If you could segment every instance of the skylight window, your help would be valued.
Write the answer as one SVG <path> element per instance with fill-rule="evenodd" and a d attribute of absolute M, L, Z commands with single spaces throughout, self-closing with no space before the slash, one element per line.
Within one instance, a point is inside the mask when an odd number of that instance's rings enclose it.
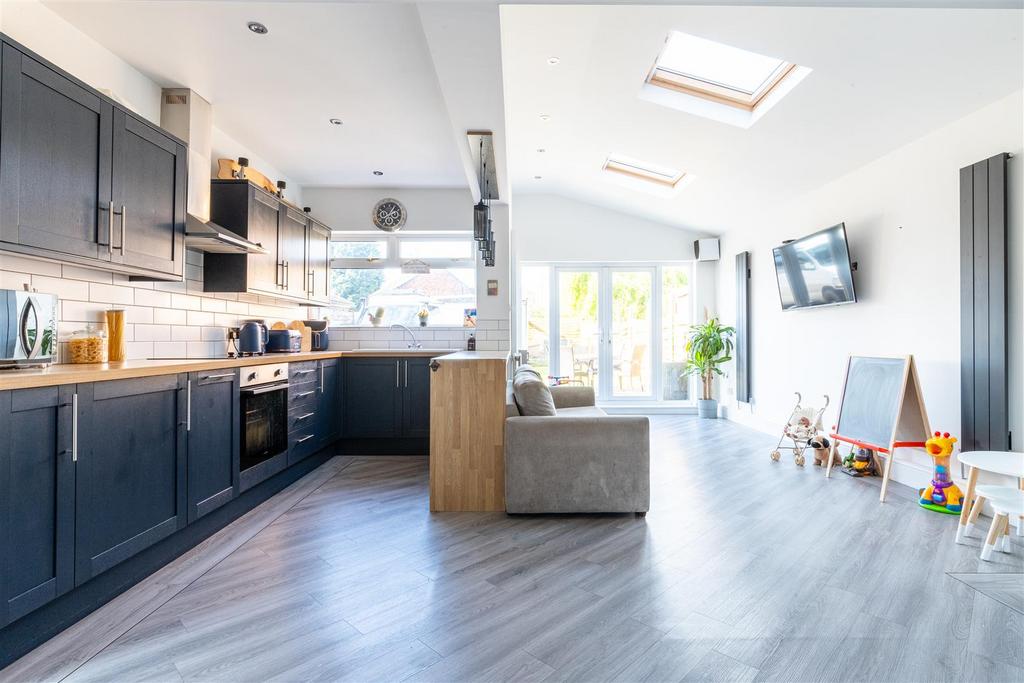
<path fill-rule="evenodd" d="M 680 109 L 744 127 L 749 126 L 811 71 L 776 57 L 767 56 L 673 30 L 667 38 L 664 47 L 646 81 L 646 87 L 667 91 L 677 99 L 696 98 L 705 104 L 673 103 L 668 96 L 647 92 L 645 98 Z M 714 106 L 732 108 L 732 114 L 714 111 Z"/>
<path fill-rule="evenodd" d="M 612 154 L 607 157 L 603 167 L 605 171 L 615 174 L 629 181 L 639 181 L 662 189 L 673 190 L 678 189 L 687 174 L 679 170 L 633 159 L 622 155 Z"/>

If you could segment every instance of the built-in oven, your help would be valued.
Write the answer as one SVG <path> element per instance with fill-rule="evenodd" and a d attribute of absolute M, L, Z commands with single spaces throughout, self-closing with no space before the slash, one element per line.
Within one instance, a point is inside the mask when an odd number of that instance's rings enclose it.
<path fill-rule="evenodd" d="M 287 464 L 288 432 L 288 363 L 242 367 L 240 378 L 240 399 L 241 417 L 240 490 L 246 490 L 285 468 Z"/>

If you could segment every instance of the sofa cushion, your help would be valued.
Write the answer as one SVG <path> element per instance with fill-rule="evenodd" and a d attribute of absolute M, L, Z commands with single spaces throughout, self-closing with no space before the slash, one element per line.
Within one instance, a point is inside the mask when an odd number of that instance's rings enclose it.
<path fill-rule="evenodd" d="M 515 371 L 515 375 L 524 374 L 531 374 L 541 381 L 545 380 L 540 374 L 538 370 L 533 367 L 529 365 L 520 365 Z"/>
<path fill-rule="evenodd" d="M 517 372 L 513 381 L 513 389 L 514 399 L 520 414 L 524 416 L 555 416 L 557 413 L 550 390 L 546 384 L 533 373 L 529 372 Z"/>
<path fill-rule="evenodd" d="M 569 407 L 557 409 L 557 417 L 603 417 L 608 414 L 600 408 L 593 406 L 579 406 L 577 407 Z"/>

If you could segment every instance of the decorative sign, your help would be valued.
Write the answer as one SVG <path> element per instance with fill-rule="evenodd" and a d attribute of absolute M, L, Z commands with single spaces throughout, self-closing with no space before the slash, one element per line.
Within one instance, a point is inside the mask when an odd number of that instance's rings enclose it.
<path fill-rule="evenodd" d="M 469 328 L 475 328 L 477 319 L 477 308 L 468 308 L 464 310 L 464 327 Z"/>
<path fill-rule="evenodd" d="M 487 296 L 498 296 L 498 280 L 491 279 L 487 281 Z"/>

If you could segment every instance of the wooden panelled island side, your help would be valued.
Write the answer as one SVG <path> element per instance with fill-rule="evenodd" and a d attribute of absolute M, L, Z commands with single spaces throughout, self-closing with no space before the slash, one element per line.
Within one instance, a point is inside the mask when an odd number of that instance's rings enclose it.
<path fill-rule="evenodd" d="M 430 508 L 431 512 L 450 511 L 501 511 L 505 510 L 504 493 L 504 459 L 503 454 L 508 352 L 464 351 L 437 357 L 431 365 L 430 491 Z"/>

